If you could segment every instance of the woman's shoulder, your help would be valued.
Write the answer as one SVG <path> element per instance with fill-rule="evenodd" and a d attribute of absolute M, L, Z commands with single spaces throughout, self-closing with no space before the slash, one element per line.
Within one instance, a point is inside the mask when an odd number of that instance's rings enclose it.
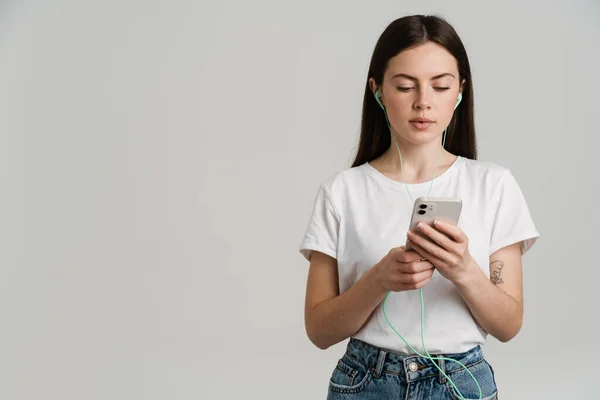
<path fill-rule="evenodd" d="M 476 159 L 476 160 L 468 158 L 463 157 L 464 163 L 468 168 L 473 169 L 477 169 L 481 171 L 485 172 L 489 171 L 493 173 L 505 173 L 503 172 L 509 169 L 505 166 L 494 161 L 488 160 Z"/>
<path fill-rule="evenodd" d="M 506 176 L 512 174 L 508 167 L 497 162 L 487 160 L 463 158 L 463 163 L 464 171 L 470 176 L 479 180 L 484 180 L 490 182 L 498 182 Z"/>
<path fill-rule="evenodd" d="M 368 164 L 367 163 L 354 167 L 348 167 L 337 171 L 331 174 L 324 179 L 321 184 L 321 188 L 330 194 L 343 192 L 350 187 L 355 187 L 357 183 L 364 181 L 366 173 L 366 168 L 368 168 Z"/>

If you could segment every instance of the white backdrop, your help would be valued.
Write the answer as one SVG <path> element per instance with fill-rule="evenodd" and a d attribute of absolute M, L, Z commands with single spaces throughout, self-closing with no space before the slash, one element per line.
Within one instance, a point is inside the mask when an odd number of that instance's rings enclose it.
<path fill-rule="evenodd" d="M 370 57 L 378 36 L 392 20 L 410 13 L 438 14 L 449 20 L 464 41 L 472 66 L 480 158 L 509 167 L 522 187 L 541 238 L 524 260 L 525 322 L 521 333 L 506 345 L 491 338 L 483 349 L 493 366 L 503 399 L 593 399 L 599 370 L 597 338 L 599 265 L 595 251 L 600 230 L 598 148 L 600 6 L 597 1 L 528 2 L 430 1 L 425 4 L 393 1 L 170 1 L 108 0 L 103 2 L 58 0 L 50 1 L 0 1 L 0 244 L 0 317 L 0 399 L 322 399 L 332 370 L 345 348 L 345 342 L 323 351 L 310 344 L 304 331 L 303 306 L 308 264 L 297 251 L 320 182 L 350 164 L 357 144 L 362 98 Z"/>

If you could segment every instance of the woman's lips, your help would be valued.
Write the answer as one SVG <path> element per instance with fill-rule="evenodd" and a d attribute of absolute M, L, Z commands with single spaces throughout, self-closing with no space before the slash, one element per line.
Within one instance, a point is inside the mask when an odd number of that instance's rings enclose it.
<path fill-rule="evenodd" d="M 414 121 L 410 121 L 410 122 L 416 129 L 421 130 L 425 130 L 429 128 L 435 122 L 424 122 Z"/>

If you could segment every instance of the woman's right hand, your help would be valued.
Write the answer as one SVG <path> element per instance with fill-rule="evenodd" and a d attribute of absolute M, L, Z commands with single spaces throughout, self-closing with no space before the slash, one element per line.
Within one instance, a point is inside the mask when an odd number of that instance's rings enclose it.
<path fill-rule="evenodd" d="M 427 260 L 422 260 L 422 256 L 415 251 L 404 251 L 404 245 L 390 250 L 388 254 L 375 266 L 380 283 L 386 292 L 395 291 L 395 292 L 413 290 L 419 289 L 425 286 L 431 279 L 435 267 Z"/>

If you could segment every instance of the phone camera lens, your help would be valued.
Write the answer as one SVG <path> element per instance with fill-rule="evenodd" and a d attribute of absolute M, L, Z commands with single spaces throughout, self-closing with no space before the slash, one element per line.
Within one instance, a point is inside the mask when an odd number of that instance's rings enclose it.
<path fill-rule="evenodd" d="M 423 209 L 427 208 L 427 205 L 426 204 L 422 204 L 421 203 L 420 208 Z"/>
<path fill-rule="evenodd" d="M 418 213 L 421 215 L 423 215 L 427 212 L 423 210 L 419 210 Z"/>

